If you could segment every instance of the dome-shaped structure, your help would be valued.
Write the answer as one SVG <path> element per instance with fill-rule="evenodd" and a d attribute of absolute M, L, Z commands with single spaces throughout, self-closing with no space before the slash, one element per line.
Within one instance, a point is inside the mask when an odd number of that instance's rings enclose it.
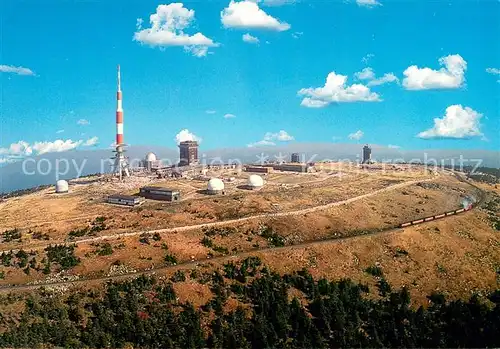
<path fill-rule="evenodd" d="M 156 161 L 157 159 L 156 155 L 152 152 L 148 152 L 150 153 L 147 153 L 145 157 L 145 161 L 151 162 L 152 161 Z"/>
<path fill-rule="evenodd" d="M 56 193 L 64 193 L 68 192 L 69 188 L 68 182 L 64 180 L 59 180 L 56 182 L 55 189 Z"/>
<path fill-rule="evenodd" d="M 247 187 L 251 189 L 257 189 L 261 188 L 264 184 L 263 178 L 258 175 L 252 174 L 254 175 L 250 175 L 247 181 Z"/>
<path fill-rule="evenodd" d="M 222 180 L 218 178 L 211 178 L 208 182 L 207 188 L 207 192 L 210 194 L 218 194 L 223 192 L 224 190 L 224 184 Z"/>

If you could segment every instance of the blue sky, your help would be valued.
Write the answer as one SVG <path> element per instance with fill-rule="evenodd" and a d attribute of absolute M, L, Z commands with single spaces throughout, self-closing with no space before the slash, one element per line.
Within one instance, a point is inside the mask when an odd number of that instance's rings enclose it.
<path fill-rule="evenodd" d="M 176 135 L 201 137 L 205 149 L 281 144 L 290 141 L 301 142 L 364 143 L 399 146 L 404 149 L 500 149 L 500 43 L 500 2 L 491 0 L 479 1 L 357 0 L 321 1 L 263 0 L 256 4 L 249 1 L 187 1 L 179 5 L 155 1 L 69 1 L 7 0 L 2 2 L 0 13 L 2 23 L 0 73 L 2 90 L 0 162 L 20 156 L 74 148 L 109 147 L 114 140 L 115 118 L 116 65 L 121 64 L 126 143 L 130 144 L 176 146 Z M 149 17 L 158 11 L 160 20 L 153 30 Z M 144 20 L 139 28 L 137 18 Z"/>

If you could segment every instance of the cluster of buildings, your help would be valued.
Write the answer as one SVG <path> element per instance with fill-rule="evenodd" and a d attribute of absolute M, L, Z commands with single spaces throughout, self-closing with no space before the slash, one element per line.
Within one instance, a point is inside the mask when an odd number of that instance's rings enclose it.
<path fill-rule="evenodd" d="M 179 142 L 179 156 L 180 160 L 177 166 L 164 167 L 154 153 L 149 152 L 141 162 L 140 167 L 145 171 L 158 173 L 158 177 L 178 177 L 186 173 L 205 175 L 207 170 L 205 167 L 196 172 L 199 167 L 198 150 L 198 143 L 193 140 Z M 120 71 L 120 66 L 118 66 L 117 74 L 116 115 L 116 138 L 113 172 L 121 178 L 130 176 L 128 160 L 125 154 L 124 131 L 124 125 Z M 180 200 L 181 196 L 179 191 L 153 186 L 146 186 L 141 188 L 137 196 L 116 194 L 108 197 L 107 202 L 120 205 L 133 206 L 139 205 L 146 199 L 174 202 Z M 314 164 L 306 164 L 301 158 L 300 153 L 293 153 L 289 163 L 279 163 L 256 165 L 248 165 L 244 167 L 245 172 L 267 174 L 273 171 L 281 171 L 301 173 L 311 172 Z M 225 189 L 224 182 L 219 178 L 211 178 L 207 184 L 206 194 L 224 194 Z M 256 174 L 252 174 L 248 178 L 245 189 L 257 190 L 263 187 L 264 183 L 263 178 Z M 60 180 L 56 182 L 55 193 L 67 193 L 69 188 L 68 181 Z M 363 157 L 362 164 L 371 163 L 371 148 L 366 145 L 363 149 Z M 233 168 L 237 165 L 217 165 L 218 169 Z"/>

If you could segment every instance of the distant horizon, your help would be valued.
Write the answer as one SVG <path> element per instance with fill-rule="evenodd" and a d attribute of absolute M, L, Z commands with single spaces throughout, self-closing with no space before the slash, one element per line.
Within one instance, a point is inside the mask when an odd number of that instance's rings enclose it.
<path fill-rule="evenodd" d="M 112 149 L 108 149 L 80 150 L 44 154 L 27 158 L 24 170 L 22 161 L 6 164 L 0 168 L 0 192 L 6 192 L 33 187 L 43 184 L 53 184 L 58 179 L 76 178 L 79 173 L 83 175 L 100 172 L 104 165 L 107 170 L 111 165 Z M 222 148 L 213 150 L 200 148 L 199 159 L 207 161 L 214 159 L 223 161 L 239 159 L 242 163 L 250 164 L 258 162 L 263 159 L 275 160 L 280 159 L 288 160 L 291 153 L 297 152 L 306 157 L 306 163 L 311 158 L 316 162 L 323 160 L 349 160 L 355 162 L 360 161 L 363 144 L 317 143 L 300 143 L 296 142 L 281 146 L 259 147 Z M 417 159 L 420 163 L 424 163 L 428 160 L 440 164 L 443 160 L 446 164 L 452 162 L 458 167 L 461 155 L 464 159 L 464 164 L 470 164 L 474 166 L 479 163 L 485 167 L 500 168 L 500 152 L 487 150 L 410 150 L 373 146 L 372 159 L 377 162 L 387 160 L 398 161 L 402 159 L 406 161 Z M 138 161 L 144 158 L 147 153 L 151 151 L 157 155 L 158 159 L 168 160 L 174 165 L 179 159 L 179 149 L 160 146 L 129 146 L 127 154 L 130 160 Z"/>

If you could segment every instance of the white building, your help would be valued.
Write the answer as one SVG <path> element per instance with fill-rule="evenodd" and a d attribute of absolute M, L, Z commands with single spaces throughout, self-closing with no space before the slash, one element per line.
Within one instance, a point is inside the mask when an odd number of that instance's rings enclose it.
<path fill-rule="evenodd" d="M 69 186 L 67 181 L 63 180 L 58 180 L 56 183 L 55 188 L 55 192 L 58 193 L 67 193 L 69 190 Z"/>
<path fill-rule="evenodd" d="M 225 188 L 224 184 L 222 180 L 218 178 L 211 178 L 208 182 L 207 189 L 207 193 L 213 195 L 220 194 L 224 194 L 224 188 Z"/>
<path fill-rule="evenodd" d="M 257 190 L 263 187 L 264 183 L 264 180 L 258 175 L 253 174 L 249 176 L 247 182 L 247 188 L 253 190 Z"/>

